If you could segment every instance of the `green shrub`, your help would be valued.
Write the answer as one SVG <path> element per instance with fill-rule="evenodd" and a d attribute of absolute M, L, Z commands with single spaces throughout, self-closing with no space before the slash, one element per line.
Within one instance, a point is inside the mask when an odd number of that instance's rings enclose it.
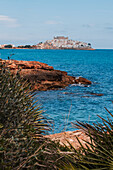
<path fill-rule="evenodd" d="M 39 167 L 37 158 L 37 154 L 39 156 L 44 143 L 44 139 L 42 138 L 42 134 L 48 129 L 48 125 L 46 121 L 42 115 L 42 111 L 37 101 L 33 100 L 35 99 L 34 94 L 30 89 L 30 85 L 26 82 L 22 82 L 19 77 L 19 74 L 15 75 L 11 74 L 9 70 L 5 68 L 5 65 L 0 64 L 0 168 L 3 169 L 18 169 L 27 168 L 32 169 L 37 167 L 38 166 Z"/>
<path fill-rule="evenodd" d="M 104 169 L 106 170 L 111 169 L 109 170 L 113 169 L 113 114 L 111 113 L 106 109 L 107 111 L 110 115 L 112 119 L 108 118 L 104 119 L 103 118 L 99 116 L 102 121 L 102 123 L 98 123 L 91 125 L 86 123 L 78 122 L 74 125 L 83 131 L 89 136 L 90 140 L 89 142 L 85 141 L 87 145 L 83 146 L 82 144 L 78 138 L 77 137 L 79 144 L 80 142 L 81 148 L 78 150 L 76 150 L 70 143 L 70 148 L 67 149 L 71 152 L 65 157 L 67 158 L 67 162 L 63 162 L 62 170 L 63 169 L 71 169 L 69 170 L 78 169 L 100 169 L 98 170 Z"/>
<path fill-rule="evenodd" d="M 0 169 L 13 169 L 17 170 L 22 169 L 46 169 L 44 170 L 57 169 L 60 165 L 61 160 L 65 157 L 60 155 L 60 152 L 66 149 L 57 143 L 53 142 L 42 135 L 50 128 L 50 124 L 48 127 L 48 122 L 42 115 L 42 111 L 40 107 L 35 99 L 34 93 L 30 90 L 31 86 L 26 82 L 20 78 L 19 73 L 15 75 L 11 74 L 10 70 L 7 69 L 5 65 L 0 64 Z"/>

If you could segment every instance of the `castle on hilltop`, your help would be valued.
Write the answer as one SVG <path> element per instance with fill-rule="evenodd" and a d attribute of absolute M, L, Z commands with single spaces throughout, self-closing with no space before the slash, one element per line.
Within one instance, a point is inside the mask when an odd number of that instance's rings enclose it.
<path fill-rule="evenodd" d="M 48 40 L 43 43 L 42 42 L 37 44 L 36 47 L 38 49 L 73 49 L 80 50 L 84 49 L 83 50 L 87 49 L 88 50 L 92 49 L 91 45 L 92 44 L 78 41 L 73 41 L 75 40 L 68 39 L 68 37 L 60 36 L 56 36 L 52 39 L 54 40 Z"/>
<path fill-rule="evenodd" d="M 93 50 L 93 48 L 92 48 L 90 43 L 83 42 L 79 41 L 72 40 L 67 37 L 63 36 L 54 36 L 52 40 L 48 40 L 43 43 L 44 42 L 41 42 L 36 45 L 20 45 L 16 47 L 14 45 L 10 44 L 6 44 L 0 45 L 0 49 L 5 49 L 9 48 L 16 49 L 67 49 L 82 50 Z"/>
<path fill-rule="evenodd" d="M 56 39 L 60 39 L 58 40 L 63 39 L 67 40 L 69 38 L 67 37 L 61 36 L 57 36 L 53 38 Z"/>

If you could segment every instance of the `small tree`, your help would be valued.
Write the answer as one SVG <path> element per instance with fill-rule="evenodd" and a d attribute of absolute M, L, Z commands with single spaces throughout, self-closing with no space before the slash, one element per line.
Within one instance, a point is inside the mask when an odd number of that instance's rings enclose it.
<path fill-rule="evenodd" d="M 25 45 L 24 48 L 32 48 L 31 45 Z"/>
<path fill-rule="evenodd" d="M 4 48 L 12 48 L 13 47 L 10 43 L 9 45 L 5 45 Z"/>

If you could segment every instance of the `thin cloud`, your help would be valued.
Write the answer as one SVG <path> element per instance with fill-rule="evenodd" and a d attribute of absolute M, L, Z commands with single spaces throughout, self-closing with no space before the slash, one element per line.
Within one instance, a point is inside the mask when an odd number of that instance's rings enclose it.
<path fill-rule="evenodd" d="M 93 27 L 93 25 L 91 24 L 83 24 L 82 27 L 89 28 Z"/>
<path fill-rule="evenodd" d="M 68 36 L 69 32 L 66 30 L 58 30 L 60 31 L 56 30 L 55 33 L 60 34 L 67 34 Z"/>
<path fill-rule="evenodd" d="M 50 25 L 56 25 L 61 24 L 63 23 L 59 21 L 49 20 L 45 22 L 45 24 Z"/>
<path fill-rule="evenodd" d="M 17 21 L 15 19 L 8 17 L 10 16 L 0 15 L 0 21 L 4 21 L 13 22 Z"/>
<path fill-rule="evenodd" d="M 111 26 L 107 26 L 109 27 L 105 27 L 105 29 L 109 30 L 113 30 L 113 27 Z"/>
<path fill-rule="evenodd" d="M 20 26 L 17 22 L 17 20 L 8 16 L 2 15 L 0 15 L 0 23 L 8 26 L 9 27 L 16 27 Z"/>

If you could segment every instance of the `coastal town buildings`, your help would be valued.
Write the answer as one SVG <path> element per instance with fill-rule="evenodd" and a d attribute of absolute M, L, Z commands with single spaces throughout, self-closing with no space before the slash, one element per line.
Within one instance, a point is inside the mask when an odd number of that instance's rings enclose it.
<path fill-rule="evenodd" d="M 42 43 L 42 42 L 37 44 L 36 47 L 38 49 L 86 49 L 84 48 L 88 49 L 91 49 L 91 45 L 92 44 L 78 41 L 71 40 L 67 38 L 69 37 L 60 36 L 56 36 L 58 37 L 54 37 L 53 40 L 47 40 L 46 42 Z"/>
<path fill-rule="evenodd" d="M 44 42 L 39 42 L 38 44 L 34 45 L 20 45 L 16 47 L 14 45 L 10 44 L 6 44 L 0 45 L 0 48 L 3 49 L 7 48 L 22 49 L 68 49 L 83 50 L 90 50 L 94 49 L 92 48 L 90 43 L 83 42 L 79 41 L 72 40 L 67 37 L 61 36 L 57 36 L 55 37 L 51 40 L 48 40 L 43 43 Z"/>

